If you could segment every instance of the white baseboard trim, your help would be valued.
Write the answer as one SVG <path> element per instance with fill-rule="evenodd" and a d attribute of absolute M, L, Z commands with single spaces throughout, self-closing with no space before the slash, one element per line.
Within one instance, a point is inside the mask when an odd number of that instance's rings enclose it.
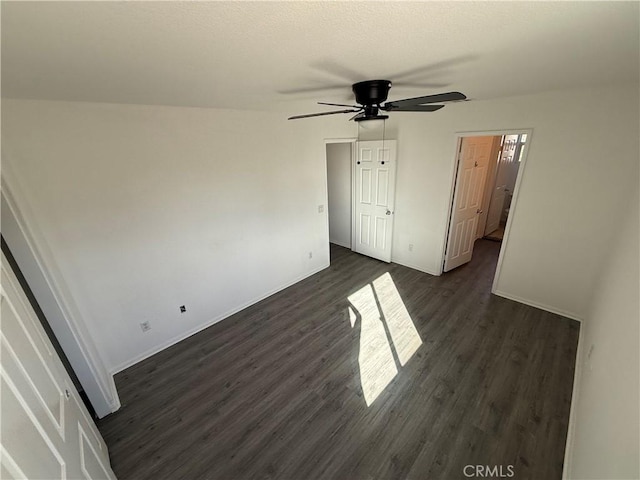
<path fill-rule="evenodd" d="M 562 316 L 581 322 L 582 322 L 582 318 L 577 314 L 559 309 L 534 301 L 506 293 L 496 289 L 497 290 L 492 290 L 492 293 L 498 296 L 512 300 L 521 303 Z"/>
<path fill-rule="evenodd" d="M 111 401 L 108 403 L 112 413 L 120 409 L 121 404 L 115 383 L 115 380 L 113 374 L 109 374 L 109 386 L 111 390 L 113 395 Z"/>
<path fill-rule="evenodd" d="M 396 260 L 392 258 L 390 262 L 394 263 L 410 268 L 435 276 L 440 276 L 442 272 L 438 273 L 434 272 L 419 266 L 412 264 L 408 262 L 401 262 Z"/>
<path fill-rule="evenodd" d="M 565 449 L 562 477 L 563 480 L 568 480 L 573 477 L 571 469 L 572 465 L 574 440 L 575 440 L 576 412 L 578 401 L 578 392 L 581 381 L 583 352 L 584 347 L 583 342 L 584 339 L 583 334 L 584 327 L 581 323 L 580 327 L 574 374 L 572 394 L 570 409 L 570 414 Z"/>
<path fill-rule="evenodd" d="M 302 275 L 291 281 L 268 292 L 249 301 L 222 314 L 217 316 L 210 320 L 164 342 L 158 346 L 156 346 L 118 365 L 111 370 L 111 374 L 114 375 L 144 360 L 209 327 L 252 305 L 301 281 L 329 267 L 329 262 L 316 269 Z"/>
<path fill-rule="evenodd" d="M 329 243 L 332 243 L 339 246 L 349 249 L 351 249 L 351 245 L 346 243 L 338 242 L 339 241 L 330 240 Z"/>

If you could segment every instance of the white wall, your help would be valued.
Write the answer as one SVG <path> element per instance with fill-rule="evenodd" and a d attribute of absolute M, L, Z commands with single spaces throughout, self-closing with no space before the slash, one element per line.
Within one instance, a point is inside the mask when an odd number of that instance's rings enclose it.
<path fill-rule="evenodd" d="M 329 226 L 329 242 L 351 249 L 351 187 L 351 143 L 331 143 L 326 145 L 327 163 L 328 214 Z"/>
<path fill-rule="evenodd" d="M 29 207 L 31 223 L 39 229 L 79 310 L 111 371 L 122 368 L 228 314 L 328 265 L 328 239 L 326 213 L 318 213 L 318 205 L 325 204 L 325 147 L 316 124 L 287 122 L 283 115 L 188 108 L 129 106 L 100 104 L 2 100 L 4 161 L 14 169 L 16 204 Z M 150 320 L 152 330 L 143 334 L 138 323 Z M 178 306 L 186 304 L 187 312 L 180 315 Z"/>
<path fill-rule="evenodd" d="M 607 250 L 607 237 L 598 233 L 616 229 L 615 218 L 609 214 L 619 209 L 629 185 L 637 181 L 637 177 L 629 174 L 638 162 L 637 134 L 640 122 L 638 118 L 639 87 L 635 84 L 594 89 L 550 92 L 527 96 L 452 104 L 434 114 L 393 113 L 387 125 L 387 138 L 398 139 L 398 167 L 392 260 L 434 274 L 440 273 L 454 173 L 456 133 L 531 128 L 530 148 L 508 243 L 505 247 L 502 272 L 496 288 L 500 294 L 579 319 L 584 317 L 599 269 Z M 408 244 L 414 244 L 413 253 L 408 250 Z"/>
<path fill-rule="evenodd" d="M 115 371 L 241 307 L 328 264 L 328 219 L 317 208 L 326 201 L 325 138 L 353 137 L 358 127 L 344 117 L 286 122 L 286 114 L 184 108 L 3 100 L 2 112 L 3 161 L 10 163 L 23 184 L 18 202 L 30 205 L 30 221 L 40 229 L 79 308 L 109 367 Z M 393 261 L 436 274 L 440 273 L 454 173 L 456 137 L 459 132 L 533 128 L 528 159 L 498 285 L 499 293 L 583 319 L 608 247 L 605 232 L 618 228 L 613 212 L 619 210 L 625 192 L 638 177 L 628 174 L 638 162 L 638 84 L 451 104 L 435 114 L 394 113 L 386 124 L 387 138 L 399 140 Z M 377 138 L 378 132 L 362 127 L 363 140 Z M 151 320 L 152 330 L 144 335 L 137 324 Z M 180 316 L 177 306 L 185 304 L 188 312 Z"/>
<path fill-rule="evenodd" d="M 640 419 L 639 415 L 640 395 L 640 280 L 639 200 L 637 190 L 628 199 L 628 207 L 620 228 L 615 231 L 608 249 L 610 253 L 602 271 L 586 318 L 582 325 L 581 350 L 569 438 L 566 471 L 566 478 L 585 479 L 640 479 Z"/>

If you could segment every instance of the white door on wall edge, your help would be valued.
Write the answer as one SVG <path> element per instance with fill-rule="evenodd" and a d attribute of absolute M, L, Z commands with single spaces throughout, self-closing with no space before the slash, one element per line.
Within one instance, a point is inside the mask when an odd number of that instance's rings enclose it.
<path fill-rule="evenodd" d="M 1 279 L 0 372 L 0 414 L 1 418 L 0 437 L 0 479 L 116 479 L 110 464 L 106 445 L 85 407 L 9 265 L 6 259 L 2 254 Z"/>
<path fill-rule="evenodd" d="M 396 140 L 386 140 L 384 141 L 364 141 L 356 143 L 357 150 L 354 180 L 355 203 L 354 214 L 354 234 L 353 251 L 387 262 L 391 262 L 391 247 L 393 231 L 396 165 Z"/>
<path fill-rule="evenodd" d="M 481 209 L 486 178 L 492 150 L 494 136 L 486 137 L 466 137 L 462 139 L 458 159 L 458 167 L 451 219 L 445 256 L 444 271 L 449 271 L 471 260 L 476 235 L 478 220 Z"/>

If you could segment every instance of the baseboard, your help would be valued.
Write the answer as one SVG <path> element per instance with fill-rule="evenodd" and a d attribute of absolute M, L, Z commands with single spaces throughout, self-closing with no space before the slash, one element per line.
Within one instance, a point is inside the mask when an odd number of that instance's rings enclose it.
<path fill-rule="evenodd" d="M 396 260 L 392 258 L 390 262 L 394 263 L 410 268 L 435 276 L 440 276 L 442 272 L 439 272 L 431 271 L 422 267 L 412 264 L 408 262 L 401 262 Z"/>
<path fill-rule="evenodd" d="M 108 400 L 107 407 L 110 410 L 101 416 L 97 411 L 98 418 L 102 418 L 106 415 L 113 413 L 118 410 L 121 406 L 121 404 L 117 390 L 114 377 L 112 373 L 109 373 L 108 378 L 108 386 L 111 396 Z"/>
<path fill-rule="evenodd" d="M 112 393 L 112 398 L 109 404 L 110 409 L 111 407 L 111 414 L 121 408 L 121 404 L 115 383 L 115 379 L 112 373 L 110 376 L 110 385 Z"/>
<path fill-rule="evenodd" d="M 581 382 L 582 371 L 583 345 L 583 324 L 580 327 L 574 374 L 573 385 L 568 428 L 565 446 L 565 453 L 564 457 L 562 479 L 567 480 L 571 478 L 571 470 L 573 454 L 573 447 L 575 435 L 576 416 L 576 412 L 578 401 L 578 396 L 579 386 Z"/>
<path fill-rule="evenodd" d="M 329 242 L 342 247 L 349 249 L 351 249 L 351 245 L 349 244 L 344 243 L 332 240 L 329 241 Z"/>
<path fill-rule="evenodd" d="M 138 355 L 137 356 L 118 365 L 112 369 L 111 374 L 114 375 L 156 354 L 165 349 L 170 347 L 191 336 L 233 315 L 238 312 L 255 304 L 264 299 L 289 287 L 329 267 L 329 262 L 320 267 L 305 274 L 291 281 L 245 303 L 228 311 L 169 340 Z"/>
<path fill-rule="evenodd" d="M 575 320 L 582 323 L 582 317 L 572 312 L 566 311 L 537 302 L 503 292 L 499 290 L 493 290 L 492 293 L 498 296 L 505 298 L 527 305 L 559 315 L 565 317 Z"/>

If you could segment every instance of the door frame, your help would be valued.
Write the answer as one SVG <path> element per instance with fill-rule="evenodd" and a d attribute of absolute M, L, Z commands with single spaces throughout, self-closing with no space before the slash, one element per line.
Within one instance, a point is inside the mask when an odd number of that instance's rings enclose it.
<path fill-rule="evenodd" d="M 68 294 L 68 289 L 62 280 L 50 252 L 37 229 L 28 221 L 22 210 L 29 212 L 29 205 L 24 200 L 24 189 L 5 161 L 0 184 L 3 221 L 5 225 L 3 236 L 34 295 L 48 320 L 52 329 L 99 418 L 103 417 L 118 410 L 121 406 L 114 378 L 113 372 L 108 371 L 87 330 L 81 316 L 77 315 L 77 307 Z"/>
<path fill-rule="evenodd" d="M 507 221 L 492 285 L 491 292 L 494 293 L 500 276 L 503 262 L 504 252 L 508 243 L 512 223 L 517 211 L 520 188 L 526 168 L 526 164 L 533 134 L 533 128 L 512 128 L 501 130 L 483 130 L 459 132 L 455 132 L 455 152 L 450 173 L 450 190 L 448 204 L 445 221 L 445 231 L 442 243 L 438 275 L 443 273 L 446 250 L 450 227 L 454 197 L 460 158 L 459 154 L 462 142 L 465 137 L 488 136 L 497 136 L 521 134 L 527 134 L 527 139 L 523 148 L 522 157 L 516 179 L 509 215 Z"/>
<path fill-rule="evenodd" d="M 351 180 L 351 216 L 350 220 L 351 234 L 351 246 L 350 250 L 354 252 L 355 225 L 354 221 L 355 201 L 354 195 L 355 187 L 355 163 L 354 159 L 357 152 L 357 137 L 346 137 L 344 138 L 328 138 L 324 139 L 324 150 L 325 160 L 324 164 L 325 180 L 325 205 L 327 205 L 326 225 L 327 231 L 327 235 L 329 230 L 328 193 L 327 158 L 326 148 L 328 144 L 347 143 L 351 144 L 351 156 L 350 160 Z"/>

